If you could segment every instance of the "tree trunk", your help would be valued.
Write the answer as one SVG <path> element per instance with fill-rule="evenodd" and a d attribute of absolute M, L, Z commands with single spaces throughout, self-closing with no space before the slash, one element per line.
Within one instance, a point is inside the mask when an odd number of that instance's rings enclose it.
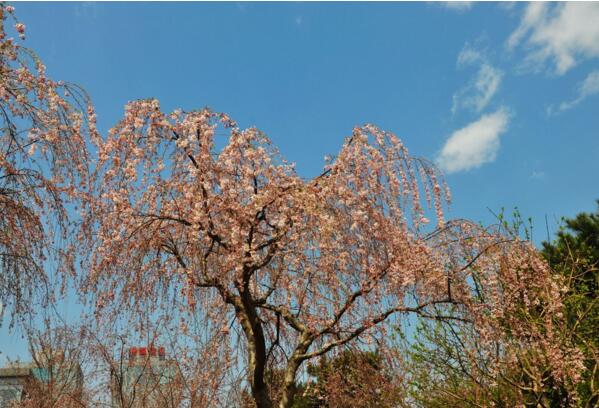
<path fill-rule="evenodd" d="M 311 345 L 312 341 L 307 332 L 304 332 L 301 337 L 299 343 L 289 360 L 286 368 L 283 382 L 281 399 L 279 403 L 279 408 L 291 408 L 293 402 L 296 389 L 295 378 L 297 371 L 304 360 L 299 356 L 305 353 Z"/>
<path fill-rule="evenodd" d="M 281 399 L 279 403 L 279 408 L 289 408 L 292 406 L 295 392 L 296 389 L 295 384 L 295 376 L 298 368 L 301 363 L 297 359 L 293 358 L 289 360 L 285 373 L 282 392 Z"/>
<path fill-rule="evenodd" d="M 249 378 L 251 385 L 252 395 L 256 404 L 257 408 L 272 408 L 272 403 L 268 391 L 268 387 L 264 380 L 264 374 L 266 362 L 266 355 L 264 338 L 260 327 L 258 331 L 262 334 L 259 336 L 254 336 L 255 340 L 248 342 L 249 346 Z"/>
<path fill-rule="evenodd" d="M 266 365 L 266 349 L 264 333 L 254 305 L 248 291 L 243 291 L 241 297 L 241 306 L 239 303 L 235 305 L 237 315 L 240 321 L 248 342 L 249 363 L 248 368 L 248 375 L 251 386 L 252 396 L 256 404 L 257 408 L 272 408 L 273 404 L 270 398 L 267 385 L 264 381 L 264 377 Z"/>

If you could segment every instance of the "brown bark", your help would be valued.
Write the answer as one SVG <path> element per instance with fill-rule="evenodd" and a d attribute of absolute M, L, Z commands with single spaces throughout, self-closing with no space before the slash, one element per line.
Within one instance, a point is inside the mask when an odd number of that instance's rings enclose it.
<path fill-rule="evenodd" d="M 306 353 L 311 344 L 312 340 L 308 333 L 309 332 L 304 332 L 301 337 L 299 343 L 294 352 L 289 360 L 285 371 L 282 389 L 282 395 L 279 404 L 279 408 L 290 408 L 293 403 L 294 394 L 296 389 L 295 384 L 295 378 L 297 371 L 304 360 L 301 356 Z"/>
<path fill-rule="evenodd" d="M 241 296 L 227 296 L 227 302 L 233 305 L 235 309 L 236 315 L 239 320 L 248 343 L 248 379 L 250 383 L 252 395 L 257 408 L 272 408 L 273 404 L 268 391 L 268 387 L 264 380 L 267 356 L 264 332 L 253 300 L 249 291 L 241 289 Z"/>

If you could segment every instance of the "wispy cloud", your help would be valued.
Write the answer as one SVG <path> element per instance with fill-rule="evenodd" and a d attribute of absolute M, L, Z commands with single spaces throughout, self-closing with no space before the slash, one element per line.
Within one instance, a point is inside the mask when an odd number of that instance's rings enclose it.
<path fill-rule="evenodd" d="M 448 173 L 454 173 L 480 167 L 481 165 L 495 160 L 500 144 L 500 136 L 507 130 L 510 118 L 508 111 L 504 107 L 493 113 L 484 115 L 477 120 L 456 131 L 449 137 L 438 156 L 436 161 L 440 168 Z"/>
<path fill-rule="evenodd" d="M 486 60 L 483 54 L 480 50 L 473 47 L 467 43 L 463 48 L 458 55 L 457 62 L 458 67 L 462 67 Z"/>
<path fill-rule="evenodd" d="M 542 69 L 548 60 L 553 60 L 555 67 L 555 72 L 560 75 L 566 72 L 577 64 L 582 59 L 599 57 L 599 3 L 593 2 L 570 2 L 553 4 L 533 2 L 527 5 L 519 26 L 511 35 L 507 42 L 508 48 L 513 49 L 521 44 L 528 52 L 525 62 L 525 66 L 536 70 Z"/>
<path fill-rule="evenodd" d="M 449 9 L 461 11 L 469 10 L 473 7 L 474 3 L 473 1 L 445 1 L 440 3 L 445 7 Z"/>
<path fill-rule="evenodd" d="M 457 92 L 453 96 L 452 113 L 455 113 L 458 109 L 463 108 L 469 109 L 479 113 L 486 107 L 499 89 L 503 75 L 501 70 L 492 66 L 488 61 L 484 54 L 468 45 L 467 44 L 458 56 L 457 63 L 458 67 L 477 65 L 478 69 L 476 76 L 472 79 L 468 85 Z"/>
<path fill-rule="evenodd" d="M 594 95 L 599 94 L 599 70 L 593 70 L 578 86 L 577 93 L 577 97 L 569 101 L 562 102 L 559 106 L 559 111 L 564 111 L 570 109 L 574 107 L 589 97 Z"/>

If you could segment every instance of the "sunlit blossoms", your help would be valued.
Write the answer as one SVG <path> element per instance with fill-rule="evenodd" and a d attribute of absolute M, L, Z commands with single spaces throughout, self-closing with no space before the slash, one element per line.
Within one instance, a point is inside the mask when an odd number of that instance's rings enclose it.
<path fill-rule="evenodd" d="M 46 76 L 45 67 L 33 53 L 25 48 L 10 36 L 8 20 L 13 19 L 13 7 L 0 2 L 0 286 L 0 303 L 6 306 L 9 312 L 25 312 L 31 305 L 32 295 L 46 283 L 49 271 L 46 262 L 49 258 L 55 259 L 54 268 L 68 267 L 71 259 L 65 246 L 60 247 L 59 243 L 66 244 L 68 228 L 68 218 L 65 209 L 65 199 L 74 197 L 75 189 L 85 185 L 88 162 L 84 138 L 86 134 L 85 117 L 74 105 L 87 100 L 76 87 L 77 98 L 66 99 L 60 96 L 63 91 L 70 88 L 52 81 Z M 16 33 L 22 36 L 26 30 L 24 24 L 17 22 L 14 26 Z"/>
<path fill-rule="evenodd" d="M 371 125 L 355 128 L 334 160 L 330 160 L 319 177 L 304 181 L 280 155 L 265 135 L 255 128 L 241 130 L 225 115 L 206 110 L 164 114 L 155 99 L 127 104 L 123 120 L 97 146 L 100 161 L 93 179 L 98 192 L 88 200 L 85 236 L 89 238 L 86 287 L 97 295 L 98 314 L 105 316 L 128 305 L 135 310 L 152 298 L 153 313 L 168 310 L 172 293 L 179 293 L 181 308 L 205 316 L 207 327 L 219 327 L 222 321 L 235 321 L 246 341 L 247 375 L 255 404 L 260 408 L 274 405 L 265 382 L 265 369 L 273 363 L 283 364 L 283 382 L 277 404 L 281 407 L 291 406 L 297 374 L 305 362 L 358 341 L 383 345 L 391 328 L 402 324 L 402 316 L 412 314 L 435 320 L 456 319 L 472 325 L 481 337 L 481 352 L 499 339 L 542 349 L 541 358 L 549 359 L 557 377 L 565 381 L 577 371 L 577 357 L 565 344 L 547 339 L 557 328 L 560 293 L 546 266 L 530 246 L 498 230 L 485 229 L 465 221 L 444 221 L 443 206 L 449 195 L 438 172 L 425 161 L 413 158 L 395 135 Z M 521 312 L 537 304 L 551 305 L 540 332 Z M 427 211 L 436 214 L 437 228 L 427 229 Z M 495 359 L 498 367 L 511 359 L 510 352 Z M 221 329 L 214 335 L 225 336 L 229 329 Z"/>

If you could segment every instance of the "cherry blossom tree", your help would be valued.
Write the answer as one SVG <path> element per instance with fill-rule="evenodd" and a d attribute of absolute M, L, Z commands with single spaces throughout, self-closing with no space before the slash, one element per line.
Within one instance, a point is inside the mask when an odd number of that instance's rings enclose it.
<path fill-rule="evenodd" d="M 27 311 L 36 294 L 50 295 L 62 276 L 77 276 L 82 298 L 91 297 L 99 327 L 113 328 L 127 319 L 135 331 L 150 333 L 149 321 L 166 321 L 198 348 L 195 360 L 209 361 L 215 369 L 204 377 L 194 365 L 186 371 L 201 378 L 184 381 L 186 392 L 200 404 L 220 398 L 218 393 L 233 383 L 223 380 L 225 373 L 232 378 L 241 365 L 256 407 L 291 407 L 297 378 L 308 363 L 351 346 L 384 348 L 390 328 L 402 330 L 403 317 L 415 315 L 427 320 L 461 322 L 476 329 L 477 350 L 488 354 L 489 370 L 496 370 L 494 363 L 519 359 L 509 348 L 501 351 L 501 359 L 493 360 L 494 344 L 508 341 L 522 346 L 517 350 L 539 350 L 551 377 L 567 386 L 576 383 L 581 361 L 580 353 L 558 334 L 563 312 L 561 284 L 531 245 L 501 231 L 461 220 L 444 221 L 443 209 L 450 195 L 434 165 L 411 156 L 398 137 L 369 124 L 354 128 L 336 157 L 328 160 L 320 176 L 303 180 L 258 128 L 241 129 L 228 116 L 208 110 L 162 112 L 156 99 L 136 101 L 126 105 L 124 117 L 103 139 L 95 129 L 95 113 L 82 89 L 49 79 L 40 60 L 10 35 L 11 30 L 23 40 L 26 27 L 14 18 L 12 7 L 0 2 L 0 301 L 18 315 Z M 69 244 L 72 218 L 80 209 L 83 217 L 78 233 L 78 269 Z M 266 374 L 270 367 L 283 367 L 280 391 L 272 398 Z M 94 159 L 87 153 L 88 142 L 93 145 Z"/>
<path fill-rule="evenodd" d="M 75 190 L 85 184 L 88 161 L 86 150 L 85 137 L 95 130 L 93 109 L 87 107 L 87 97 L 77 86 L 52 81 L 46 76 L 45 67 L 36 55 L 21 44 L 25 37 L 25 25 L 16 20 L 12 6 L 0 1 L 0 309 L 21 315 L 31 310 L 37 295 L 47 295 L 57 279 L 49 279 L 49 265 L 68 268 L 71 256 L 66 245 L 69 230 L 68 203 Z M 19 36 L 20 40 L 10 37 L 11 33 Z"/>
<path fill-rule="evenodd" d="M 97 314 L 105 318 L 125 310 L 152 307 L 152 313 L 173 313 L 169 306 L 177 304 L 182 331 L 186 331 L 184 314 L 202 314 L 207 332 L 222 339 L 238 339 L 229 328 L 239 328 L 244 342 L 247 380 L 257 407 L 291 407 L 296 378 L 304 363 L 358 341 L 384 343 L 389 326 L 400 324 L 402 316 L 414 314 L 430 319 L 456 319 L 475 323 L 484 341 L 494 341 L 510 325 L 514 339 L 547 348 L 561 379 L 575 371 L 578 361 L 560 342 L 552 342 L 553 320 L 560 311 L 559 286 L 530 244 L 466 221 L 444 222 L 443 206 L 450 196 L 434 166 L 409 155 L 407 149 L 395 135 L 371 125 L 356 127 L 335 158 L 328 161 L 321 175 L 306 181 L 284 160 L 265 135 L 255 128 L 241 130 L 228 116 L 207 110 L 162 112 L 156 99 L 128 103 L 124 118 L 110 131 L 106 140 L 97 140 L 98 166 L 93 176 L 94 194 L 88 197 L 83 235 L 87 238 L 84 289 L 95 295 Z M 514 313 L 513 299 L 522 299 L 530 305 L 544 303 L 549 311 L 540 331 Z M 270 398 L 264 375 L 271 361 L 285 366 L 279 401 Z M 436 210 L 436 228 L 428 225 L 427 207 Z M 461 313 L 444 314 L 440 305 L 453 308 Z"/>

